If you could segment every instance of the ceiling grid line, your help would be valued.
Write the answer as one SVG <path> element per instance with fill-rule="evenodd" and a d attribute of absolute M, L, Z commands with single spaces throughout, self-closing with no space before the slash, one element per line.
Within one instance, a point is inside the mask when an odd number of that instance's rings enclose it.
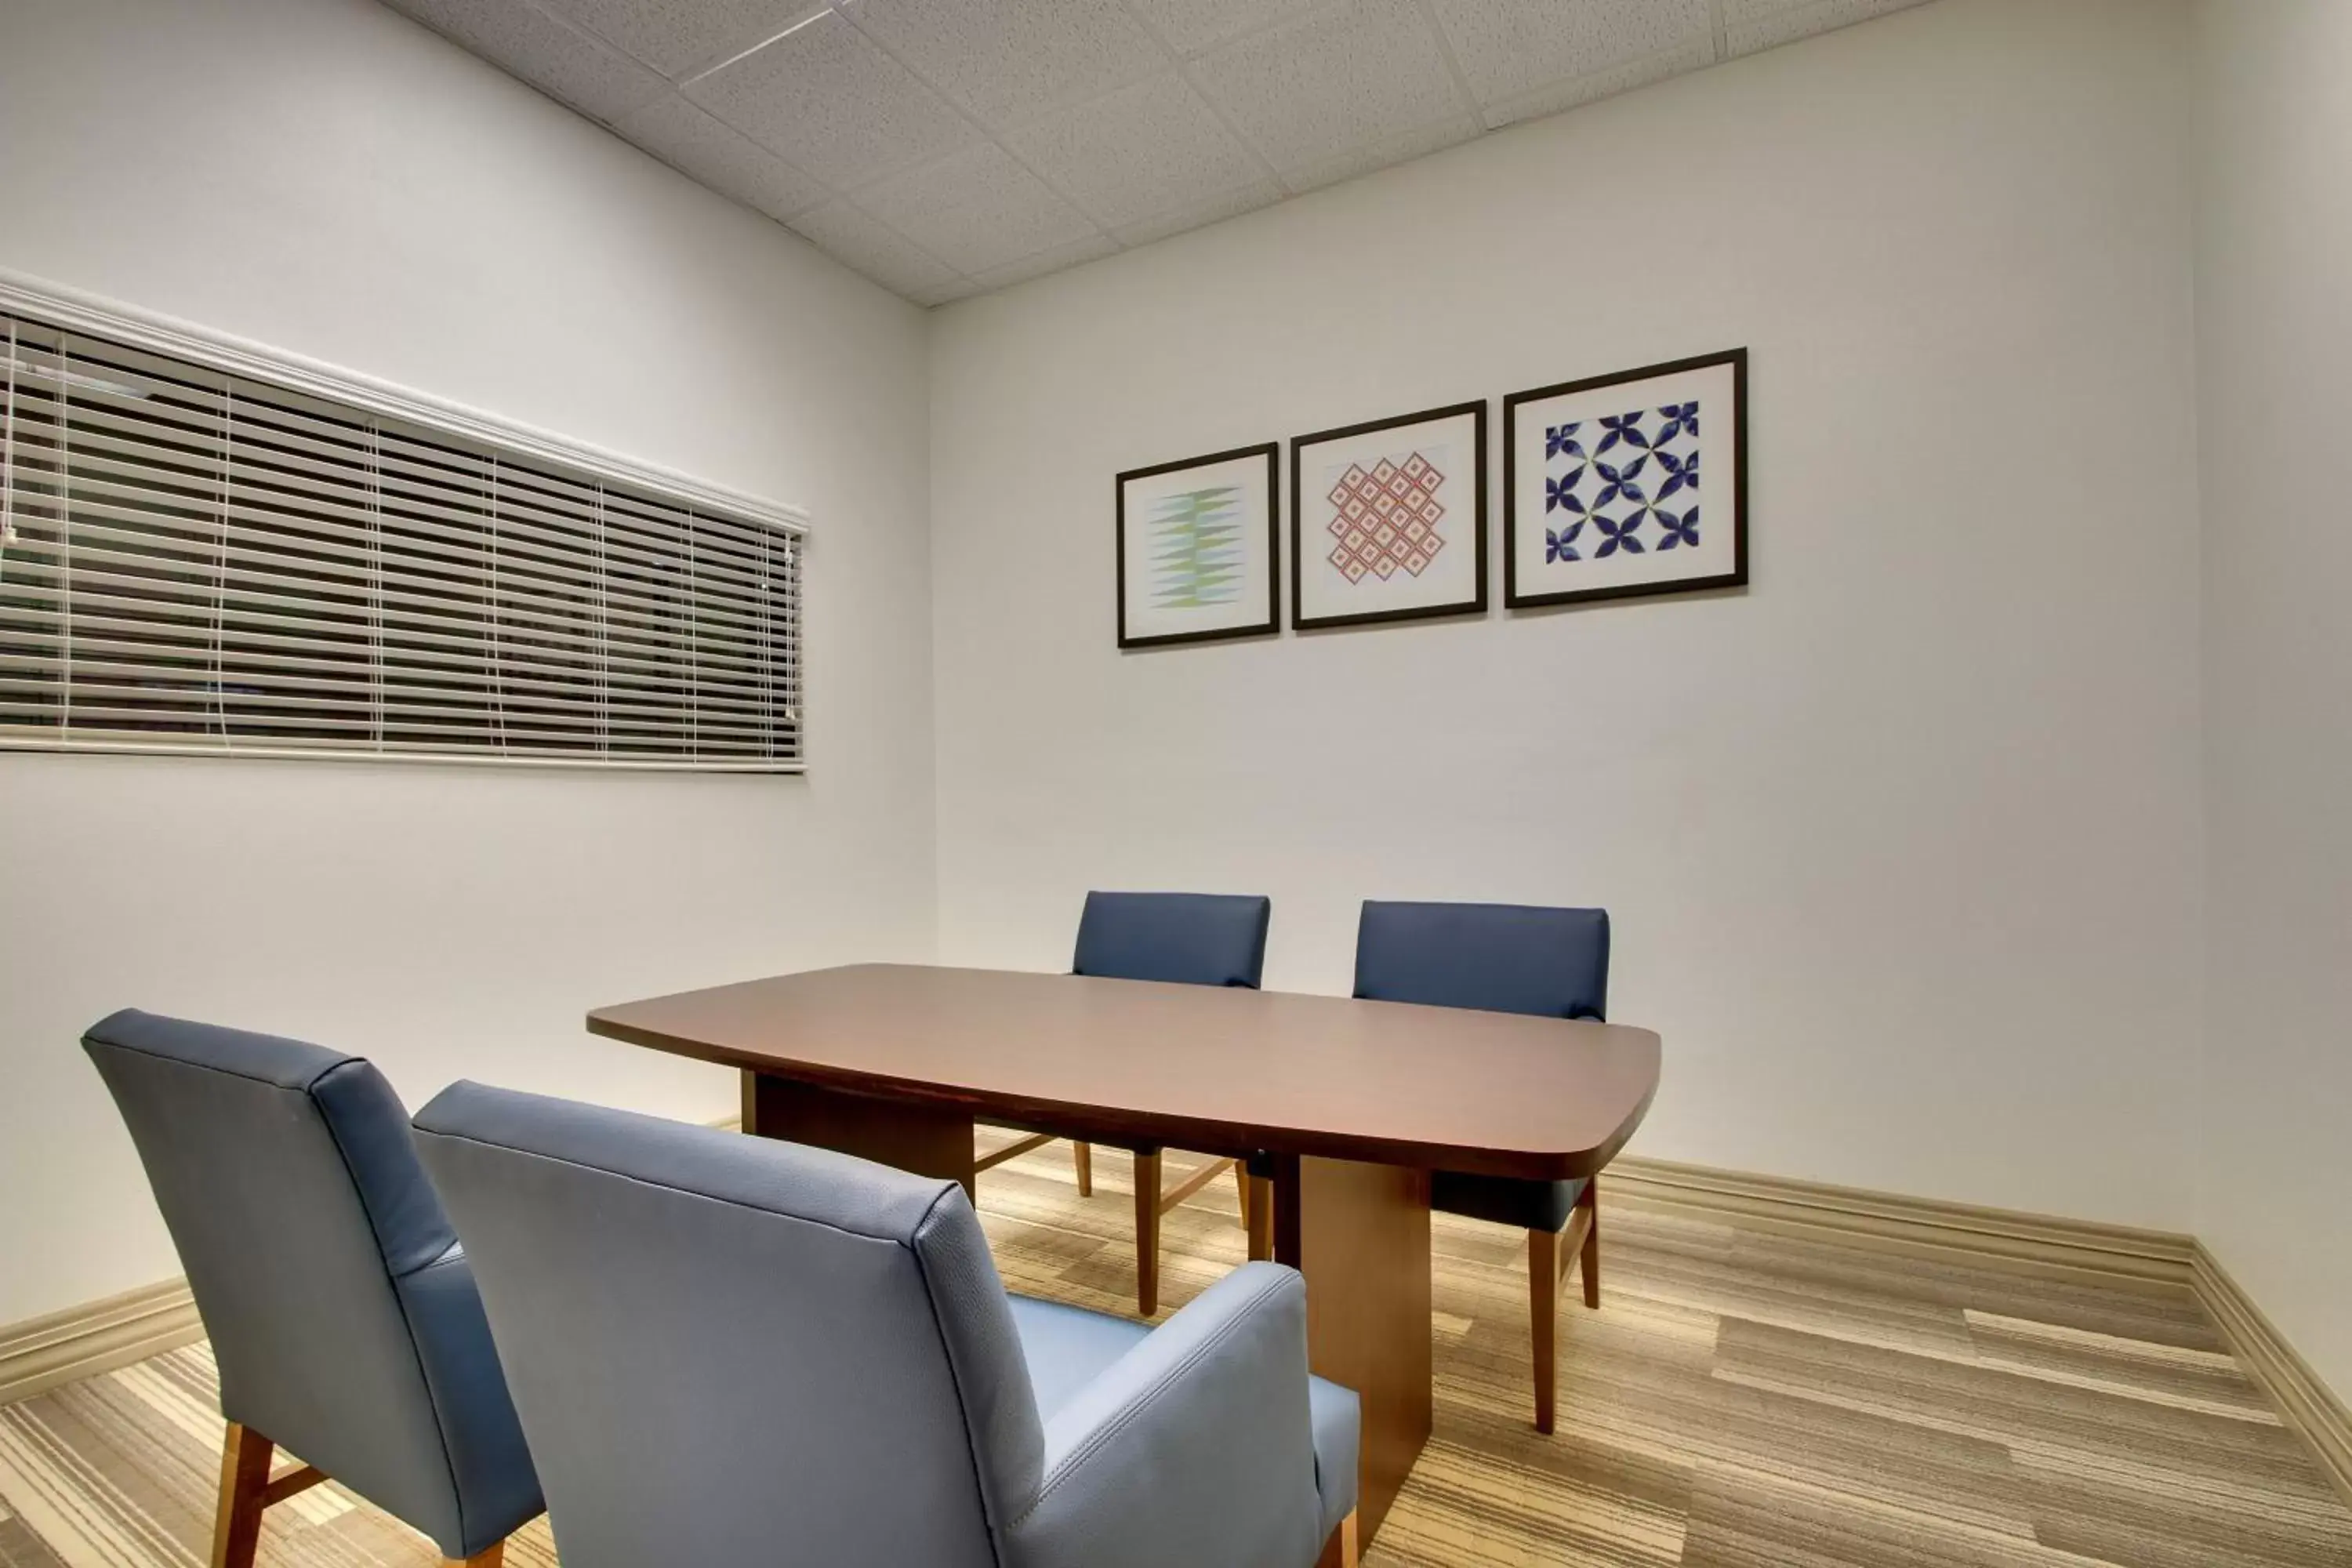
<path fill-rule="evenodd" d="M 828 4 L 787 27 L 760 37 L 755 41 L 728 49 L 716 56 L 682 70 L 671 79 L 680 91 L 696 81 L 728 68 L 751 55 L 818 21 L 828 12 L 837 12 L 837 6 Z"/>
<path fill-rule="evenodd" d="M 1281 173 L 1257 144 L 1243 132 L 1194 74 L 1192 56 L 1177 47 L 1134 0 L 1123 0 L 1128 11 L 1172 58 L 1177 78 L 1188 87 L 1223 130 L 1256 162 L 1265 178 L 1286 195 L 1296 194 L 1282 178 Z M 1278 17 L 1252 31 L 1263 31 L 1279 24 Z"/>
<path fill-rule="evenodd" d="M 1484 104 L 1470 86 L 1453 41 L 1429 0 L 1413 0 L 1414 7 L 1433 37 L 1457 97 L 1461 111 L 1485 127 Z"/>
<path fill-rule="evenodd" d="M 950 107 L 979 134 L 982 142 L 994 145 L 1093 229 L 1097 238 L 1113 239 L 1079 204 L 1006 144 L 1003 136 L 992 131 L 962 102 L 866 26 L 860 24 L 856 6 L 836 3 L 834 9 L 885 54 L 898 62 L 907 72 Z M 967 148 L 900 171 L 881 180 L 845 188 L 842 193 L 868 216 L 928 251 L 929 247 L 905 235 L 902 227 L 855 201 L 857 191 L 870 192 L 891 180 L 906 179 L 938 167 L 972 149 Z M 976 271 L 991 271 L 998 268 L 966 269 L 948 263 L 962 280 L 977 283 Z M 1018 265 L 1019 258 L 1005 266 Z"/>

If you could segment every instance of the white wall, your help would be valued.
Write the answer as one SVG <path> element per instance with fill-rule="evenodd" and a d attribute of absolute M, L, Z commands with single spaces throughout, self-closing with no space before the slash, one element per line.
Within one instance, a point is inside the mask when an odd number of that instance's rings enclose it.
<path fill-rule="evenodd" d="M 933 895 L 924 323 L 919 313 L 370 0 L 34 0 L 0 5 L 0 264 L 346 367 L 810 510 L 815 525 L 808 563 L 811 773 L 802 780 L 574 775 L 436 768 L 0 755 L 0 1324 L 177 1273 L 130 1145 L 75 1039 L 89 1021 L 128 1004 L 305 1036 L 376 1057 L 413 1104 L 461 1074 L 704 1117 L 732 1108 L 728 1075 L 587 1038 L 580 1015 L 596 1002 L 854 957 L 931 955 Z"/>
<path fill-rule="evenodd" d="M 2343 586 L 2352 579 L 2352 457 L 2336 421 L 2352 419 L 2352 189 L 2344 174 L 2352 157 L 2352 10 L 2336 0 L 2280 0 L 2256 6 L 2207 1 L 2197 8 L 2198 310 L 2204 523 L 2209 1019 L 2202 1110 L 2206 1136 L 2198 1229 L 2217 1256 L 2338 1392 L 2352 1388 L 2352 625 Z"/>
<path fill-rule="evenodd" d="M 413 1101 L 462 1073 L 702 1116 L 730 1103 L 724 1075 L 588 1040 L 576 1018 L 593 1002 L 763 970 L 934 950 L 959 960 L 1058 966 L 1087 885 L 1263 888 L 1277 897 L 1272 983 L 1344 989 L 1356 900 L 1370 894 L 1605 901 L 1621 921 L 1616 1014 L 1665 1031 L 1671 1067 L 1642 1150 L 1717 1163 L 2200 1232 L 2327 1376 L 2352 1387 L 2347 1057 L 2347 658 L 2338 445 L 2352 211 L 2340 174 L 2352 17 L 2330 0 L 2197 5 L 2195 246 L 2182 128 L 2190 26 L 2174 4 L 1957 0 L 1668 84 L 936 316 L 929 366 L 919 315 L 367 0 L 40 0 L 0 8 L 0 262 L 811 508 L 812 774 L 800 782 L 5 756 L 0 771 L 0 1323 L 173 1271 L 130 1149 L 72 1038 L 125 1002 L 310 1035 L 377 1056 Z M 1755 585 L 1744 594 L 1121 657 L 1113 648 L 1108 478 L 1120 467 L 1738 342 L 1753 349 Z"/>
<path fill-rule="evenodd" d="M 941 946 L 950 961 L 1062 965 L 1087 886 L 1262 889 L 1276 897 L 1268 984 L 1335 992 L 1349 984 L 1355 906 L 1366 895 L 1603 903 L 1618 921 L 1612 1016 L 1664 1032 L 1668 1077 L 1637 1150 L 1656 1155 L 2129 1224 L 2188 1226 L 2200 1012 L 2197 517 L 2184 7 L 2142 0 L 1951 0 L 1649 89 L 940 314 L 931 413 Z M 1125 468 L 1743 343 L 1751 347 L 1753 586 L 1747 593 L 1129 654 L 1114 649 L 1111 475 Z"/>

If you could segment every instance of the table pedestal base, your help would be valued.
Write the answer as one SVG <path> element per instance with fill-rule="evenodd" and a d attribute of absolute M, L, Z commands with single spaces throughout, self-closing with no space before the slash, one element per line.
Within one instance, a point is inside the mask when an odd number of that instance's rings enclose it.
<path fill-rule="evenodd" d="M 958 1181 L 974 1196 L 974 1121 L 970 1113 L 949 1107 L 857 1095 L 745 1070 L 742 1075 L 742 1127 L 746 1132 L 848 1153 L 921 1175 Z"/>
<path fill-rule="evenodd" d="M 1361 1541 L 1370 1542 L 1433 1430 L 1432 1282 L 1430 1182 L 1426 1172 L 1356 1162 L 1279 1155 L 1275 1157 L 1275 1259 L 1299 1268 L 1307 1279 L 1310 1367 L 1315 1373 L 1357 1392 L 1361 1405 L 1359 1518 Z"/>
<path fill-rule="evenodd" d="M 1273 1156 L 1273 1257 L 1301 1270 L 1307 1282 L 1309 1360 L 1313 1373 L 1356 1391 L 1362 1405 L 1359 1518 L 1360 1542 L 1369 1545 L 1413 1466 L 1433 1426 L 1431 1217 L 1428 1173 L 1391 1166 L 1294 1155 Z M 747 1132 L 842 1152 L 924 1175 L 959 1181 L 971 1193 L 974 1181 L 973 1118 L 950 1107 L 852 1094 L 745 1070 L 742 1124 Z M 1336 1563 L 1337 1536 L 1326 1560 Z"/>

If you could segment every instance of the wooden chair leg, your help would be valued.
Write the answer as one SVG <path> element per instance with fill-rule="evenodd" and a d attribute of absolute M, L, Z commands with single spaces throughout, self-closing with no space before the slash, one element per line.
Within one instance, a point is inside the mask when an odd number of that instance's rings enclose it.
<path fill-rule="evenodd" d="M 1335 1528 L 1318 1557 L 1317 1568 L 1360 1568 L 1360 1533 L 1358 1513 L 1351 1511 Z"/>
<path fill-rule="evenodd" d="M 1272 1261 L 1274 1256 L 1273 1239 L 1275 1221 L 1274 1186 L 1271 1181 L 1250 1174 L 1251 1211 L 1247 1256 L 1252 1260 Z"/>
<path fill-rule="evenodd" d="M 215 1530 L 210 1568 L 253 1568 L 274 1451 L 272 1440 L 233 1421 L 226 1424 Z"/>
<path fill-rule="evenodd" d="M 1090 1197 L 1093 1194 L 1092 1152 L 1090 1143 L 1076 1141 L 1072 1146 L 1078 1193 L 1081 1197 Z"/>
<path fill-rule="evenodd" d="M 1239 1206 L 1240 1221 L 1245 1235 L 1250 1230 L 1252 1213 L 1252 1184 L 1245 1160 L 1236 1160 L 1233 1168 L 1235 1178 Z"/>
<path fill-rule="evenodd" d="M 318 1485 L 328 1479 L 313 1466 L 300 1465 L 273 1479 L 271 1471 L 276 1447 L 272 1440 L 236 1422 L 228 1422 L 225 1435 L 219 1503 L 210 1568 L 254 1568 L 263 1516 L 268 1507 Z M 504 1542 L 500 1542 L 463 1561 L 444 1560 L 454 1568 L 502 1568 Z"/>
<path fill-rule="evenodd" d="M 1587 1225 L 1580 1252 L 1580 1258 L 1584 1300 L 1588 1309 L 1598 1310 L 1600 1306 L 1600 1242 L 1597 1201 L 1597 1176 L 1589 1179 L 1579 1204 L 1587 1211 Z"/>
<path fill-rule="evenodd" d="M 1138 1259 L 1138 1299 L 1139 1313 L 1149 1319 L 1158 1310 L 1158 1284 L 1160 1245 L 1161 1154 L 1154 1151 L 1134 1154 L 1134 1184 Z"/>
<path fill-rule="evenodd" d="M 1529 1279 L 1536 1430 L 1548 1435 L 1554 1431 L 1556 1376 L 1556 1321 L 1560 1263 L 1559 1234 L 1540 1229 L 1528 1232 Z"/>

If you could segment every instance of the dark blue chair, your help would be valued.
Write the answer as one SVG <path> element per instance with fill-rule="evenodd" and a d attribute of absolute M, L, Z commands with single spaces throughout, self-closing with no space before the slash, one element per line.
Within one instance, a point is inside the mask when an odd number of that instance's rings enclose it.
<path fill-rule="evenodd" d="M 1082 910 L 1072 966 L 1073 973 L 1120 979 L 1255 989 L 1261 986 L 1271 902 L 1267 897 L 1211 894 L 1108 892 L 1089 891 Z"/>
<path fill-rule="evenodd" d="M 566 1568 L 809 1564 L 815 1568 L 1309 1568 L 1327 1543 L 1352 1568 L 1361 1431 L 1357 1396 L 1308 1373 L 1305 1283 L 1296 1270 L 1260 1261 L 1226 1275 L 1159 1327 L 1006 1293 L 962 1187 L 830 1152 L 459 1082 L 416 1116 L 417 1144 L 478 1261 L 486 1301 L 546 1484 L 556 1541 Z"/>
<path fill-rule="evenodd" d="M 331 1478 L 431 1538 L 447 1560 L 496 1568 L 508 1535 L 543 1510 L 541 1489 L 466 1256 L 415 1152 L 404 1107 L 369 1062 L 299 1042 L 124 1010 L 90 1027 L 82 1043 L 118 1103 L 179 1252 L 218 1366 L 221 1406 L 227 1424 L 213 1568 L 250 1568 L 266 1508 Z M 271 1458 L 281 1443 L 308 1463 L 273 1479 Z"/>
<path fill-rule="evenodd" d="M 1606 910 L 1503 905 L 1366 901 L 1361 908 L 1353 992 L 1358 998 L 1597 1021 L 1605 1019 L 1611 930 Z M 1537 1428 L 1553 1431 L 1556 1374 L 1555 1319 L 1559 1281 L 1572 1259 L 1580 1258 L 1586 1306 L 1599 1307 L 1599 1241 L 1596 1181 L 1532 1182 L 1439 1171 L 1433 1177 L 1432 1204 L 1436 1210 L 1524 1229 L 1528 1233 Z"/>
<path fill-rule="evenodd" d="M 1074 974 L 1118 979 L 1256 989 L 1260 986 L 1270 917 L 1270 899 L 1261 896 L 1089 891 L 1082 911 L 1072 967 Z M 1256 1195 L 1245 1166 L 1234 1158 L 1216 1159 L 1192 1171 L 1175 1188 L 1163 1193 L 1160 1148 L 1135 1148 L 1135 1203 L 1138 1236 L 1138 1304 L 1143 1317 L 1156 1313 L 1161 1216 L 1230 1167 L 1235 1172 L 1243 1225 L 1248 1229 Z M 983 1170 L 1051 1142 L 1055 1135 L 1045 1132 L 1023 1139 L 977 1160 L 976 1170 Z M 1080 1195 L 1092 1195 L 1091 1144 L 1075 1142 L 1074 1157 Z"/>

